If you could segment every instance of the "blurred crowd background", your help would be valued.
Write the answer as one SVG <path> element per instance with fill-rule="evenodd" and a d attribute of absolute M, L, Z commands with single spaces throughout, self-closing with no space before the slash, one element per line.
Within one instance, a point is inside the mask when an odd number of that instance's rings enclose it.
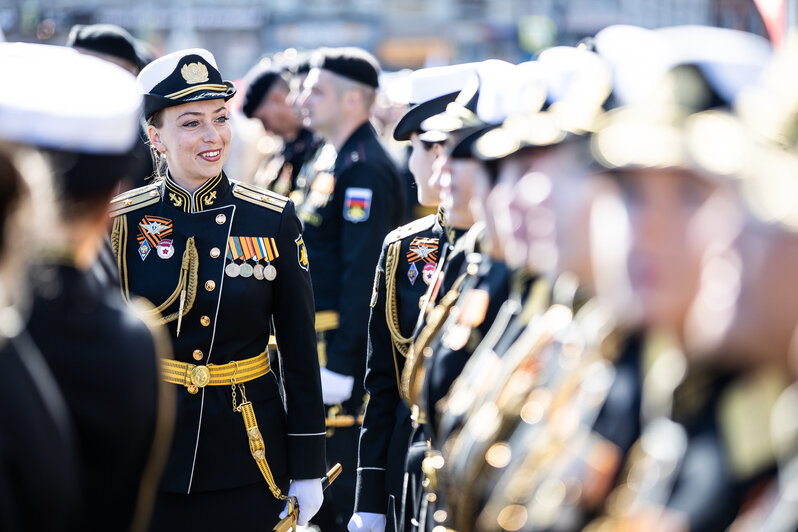
<path fill-rule="evenodd" d="M 557 44 L 571 45 L 607 26 L 620 23 L 652 27 L 691 24 L 725 27 L 767 35 L 767 13 L 776 12 L 776 25 L 796 16 L 792 7 L 783 1 L 755 0 L 316 0 L 307 2 L 292 0 L 227 0 L 223 3 L 207 0 L 139 0 L 1 0 L 0 5 L 0 27 L 8 40 L 63 44 L 73 24 L 112 23 L 123 27 L 152 47 L 155 56 L 183 48 L 202 47 L 212 50 L 228 76 L 241 77 L 260 56 L 289 48 L 312 49 L 321 46 L 359 46 L 375 54 L 385 70 L 452 64 L 494 58 L 516 63 L 528 59 L 544 49 Z"/>

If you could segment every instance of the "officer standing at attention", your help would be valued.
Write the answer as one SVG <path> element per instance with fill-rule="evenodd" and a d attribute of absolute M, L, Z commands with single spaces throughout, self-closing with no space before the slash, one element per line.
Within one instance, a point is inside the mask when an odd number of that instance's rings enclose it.
<path fill-rule="evenodd" d="M 326 348 L 326 367 L 322 369 L 322 387 L 325 405 L 340 405 L 347 414 L 356 415 L 363 405 L 369 303 L 374 267 L 378 261 L 383 240 L 387 233 L 399 225 L 404 209 L 404 186 L 393 163 L 379 142 L 369 120 L 378 85 L 379 64 L 370 54 L 357 48 L 319 49 L 311 60 L 312 69 L 306 78 L 303 105 L 309 127 L 335 147 L 337 154 L 332 174 L 322 173 L 315 178 L 310 195 L 298 212 L 304 223 L 306 244 L 311 261 L 317 265 L 313 279 L 318 325 L 325 321 L 333 321 L 332 327 L 324 333 Z M 345 471 L 330 491 L 338 526 L 343 530 L 353 510 L 358 427 L 337 428 L 327 444 L 331 461 L 341 462 Z"/>
<path fill-rule="evenodd" d="M 440 211 L 393 230 L 385 239 L 374 280 L 369 323 L 369 344 L 365 385 L 370 396 L 360 437 L 355 512 L 348 524 L 349 531 L 380 531 L 386 529 L 386 517 L 390 521 L 389 530 L 402 529 L 399 524 L 404 464 L 411 431 L 410 410 L 399 398 L 399 380 L 420 310 L 419 303 L 431 283 L 446 239 L 444 213 Z M 445 110 L 446 105 L 454 100 L 473 69 L 466 65 L 420 69 L 401 82 L 407 83 L 411 101 L 416 103 L 397 123 L 393 135 L 396 141 L 412 141 L 410 168 L 415 179 L 419 203 L 427 207 L 436 207 L 439 200 L 437 192 L 429 186 L 435 160 L 442 154 L 442 144 L 419 141 L 422 121 Z"/>
<path fill-rule="evenodd" d="M 74 423 L 79 481 L 71 488 L 78 493 L 74 530 L 146 530 L 159 475 L 165 462 L 173 411 L 172 399 L 160 392 L 159 359 L 168 353 L 148 326 L 128 309 L 116 289 L 102 285 L 90 271 L 107 231 L 109 200 L 131 168 L 139 127 L 141 100 L 133 75 L 110 63 L 82 55 L 68 48 L 22 44 L 4 44 L 0 50 L 0 60 L 8 73 L 31 83 L 23 97 L 15 91 L 0 94 L 6 126 L 0 135 L 44 150 L 48 158 L 59 195 L 54 224 L 48 228 L 41 255 L 29 271 L 35 288 L 28 330 L 32 344 L 42 353 L 65 397 L 67 410 Z M 53 93 L 52 80 L 92 80 L 84 84 L 67 84 Z"/>
<path fill-rule="evenodd" d="M 246 117 L 259 119 L 266 131 L 281 138 L 283 142 L 281 151 L 271 159 L 265 159 L 258 169 L 254 177 L 254 184 L 265 187 L 280 194 L 289 196 L 296 187 L 296 180 L 302 167 L 315 153 L 322 141 L 302 125 L 301 117 L 292 102 L 288 100 L 290 90 L 287 78 L 287 71 L 276 65 L 261 62 L 250 70 L 246 77 L 247 87 L 242 106 L 242 111 Z"/>
<path fill-rule="evenodd" d="M 325 472 L 324 426 L 317 356 L 313 339 L 313 301 L 307 254 L 292 201 L 282 196 L 231 180 L 221 170 L 229 152 L 231 136 L 225 102 L 235 94 L 233 83 L 223 80 L 211 53 L 200 48 L 170 53 L 147 66 L 139 76 L 151 146 L 165 163 L 165 176 L 154 184 L 119 196 L 111 202 L 114 219 L 112 242 L 118 259 L 123 295 L 138 294 L 152 301 L 169 331 L 176 360 L 164 362 L 163 380 L 176 386 L 178 401 L 177 418 L 172 448 L 157 498 L 153 522 L 153 530 L 224 530 L 234 528 L 264 529 L 289 512 L 299 524 L 306 524 L 322 503 L 321 479 Z M 271 371 L 267 346 L 270 328 L 275 331 L 281 360 L 279 377 Z"/>

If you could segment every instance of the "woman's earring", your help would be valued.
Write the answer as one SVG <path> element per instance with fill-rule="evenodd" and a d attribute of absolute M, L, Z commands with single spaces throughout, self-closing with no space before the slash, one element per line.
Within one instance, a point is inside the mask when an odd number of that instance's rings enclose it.
<path fill-rule="evenodd" d="M 166 153 L 167 152 L 160 152 L 160 157 L 165 160 L 167 156 Z"/>

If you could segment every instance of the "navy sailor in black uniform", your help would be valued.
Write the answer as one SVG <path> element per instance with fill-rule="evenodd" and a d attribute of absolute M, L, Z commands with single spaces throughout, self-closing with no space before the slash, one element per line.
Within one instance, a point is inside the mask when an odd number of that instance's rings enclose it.
<path fill-rule="evenodd" d="M 33 266 L 26 268 L 34 290 L 26 332 L 11 339 L 29 373 L 10 388 L 24 384 L 42 392 L 50 407 L 62 392 L 64 412 L 73 426 L 76 455 L 70 464 L 55 433 L 50 435 L 48 453 L 62 461 L 60 465 L 35 456 L 41 442 L 30 440 L 30 429 L 14 426 L 14 416 L 4 416 L 0 423 L 12 427 L 30 454 L 22 467 L 34 474 L 18 471 L 19 464 L 0 464 L 15 476 L 12 495 L 0 485 L 0 499 L 16 500 L 18 509 L 0 509 L 3 530 L 50 530 L 46 523 L 57 518 L 70 530 L 146 530 L 158 480 L 166 455 L 174 408 L 173 397 L 160 381 L 159 358 L 168 356 L 168 341 L 158 342 L 146 324 L 126 307 L 116 287 L 101 283 L 93 266 L 108 231 L 108 203 L 121 180 L 135 168 L 135 147 L 140 127 L 141 99 L 134 76 L 115 65 L 64 47 L 14 43 L 0 45 L 0 61 L 8 75 L 29 82 L 24 100 L 9 90 L 0 95 L 0 113 L 4 118 L 0 138 L 36 147 L 46 153 L 58 198 L 40 248 L 34 239 L 24 245 L 37 251 Z M 32 508 L 25 499 L 28 482 L 39 483 L 37 497 L 49 497 L 32 522 L 9 525 L 15 514 L 23 516 Z M 65 495 L 58 494 L 64 467 L 77 469 L 78 478 L 67 486 L 70 509 L 78 518 L 73 522 L 58 514 Z M 37 406 L 23 391 L 11 400 L 20 412 Z M 48 417 L 45 411 L 27 421 L 41 426 L 38 437 L 46 436 Z M 76 79 L 54 91 L 53 80 Z M 9 327 L 14 321 L 5 313 L 0 322 Z M 36 472 L 42 467 L 54 468 L 41 478 Z M 38 224 L 31 216 L 24 224 Z M 43 171 L 35 167 L 32 176 Z"/>
<path fill-rule="evenodd" d="M 320 49 L 311 60 L 312 69 L 306 79 L 302 104 L 307 118 L 305 124 L 337 149 L 333 173 L 319 173 L 314 180 L 309 194 L 298 213 L 304 224 L 306 242 L 311 262 L 318 265 L 314 271 L 313 283 L 319 329 L 325 328 L 326 367 L 322 369 L 322 386 L 325 405 L 339 405 L 348 415 L 357 415 L 363 406 L 369 303 L 374 269 L 386 234 L 399 225 L 404 211 L 404 185 L 393 163 L 379 142 L 369 119 L 376 94 L 379 67 L 375 59 L 362 49 Z M 331 461 L 340 462 L 345 470 L 327 495 L 334 508 L 336 526 L 343 530 L 353 510 L 359 427 L 336 428 L 328 442 L 327 450 Z"/>
<path fill-rule="evenodd" d="M 302 121 L 297 108 L 289 99 L 290 91 L 287 67 L 262 60 L 249 71 L 245 79 L 248 83 L 241 110 L 248 118 L 259 119 L 265 131 L 280 138 L 283 144 L 281 150 L 271 157 L 264 159 L 255 174 L 252 183 L 290 197 L 297 203 L 298 199 L 292 194 L 295 189 L 303 187 L 297 181 L 303 165 L 315 157 L 322 143 L 320 138 L 302 125 Z"/>
<path fill-rule="evenodd" d="M 41 158 L 16 145 L 0 148 L 0 306 L 3 316 L 0 326 L 0 360 L 4 366 L 0 378 L 0 502 L 0 530 L 38 530 L 67 531 L 74 525 L 80 494 L 75 488 L 79 480 L 78 460 L 74 438 L 74 428 L 64 397 L 40 351 L 31 340 L 23 322 L 30 299 L 30 288 L 26 278 L 26 265 L 38 247 L 46 224 L 42 223 L 52 208 L 51 202 L 43 200 L 42 194 L 52 185 L 47 178 L 47 166 Z M 0 101 L 0 107 L 6 112 L 7 101 Z"/>
<path fill-rule="evenodd" d="M 369 398 L 360 437 L 357 477 L 355 511 L 347 527 L 352 532 L 380 532 L 385 529 L 401 529 L 403 472 L 411 430 L 410 410 L 400 398 L 399 381 L 414 329 L 418 321 L 421 300 L 430 285 L 446 241 L 444 214 L 440 209 L 437 215 L 430 215 L 393 230 L 385 239 L 374 280 L 369 323 L 369 344 L 365 385 Z M 439 204 L 439 192 L 429 185 L 435 162 L 443 153 L 442 143 L 424 142 L 419 139 L 420 125 L 424 119 L 442 112 L 448 103 L 454 100 L 473 69 L 470 64 L 417 70 L 400 83 L 408 83 L 409 100 L 415 104 L 397 123 L 393 136 L 398 141 L 410 141 L 412 145 L 409 166 L 416 182 L 419 203 L 427 208 Z"/>
<path fill-rule="evenodd" d="M 293 203 L 283 196 L 230 180 L 221 169 L 229 152 L 231 134 L 225 102 L 236 92 L 231 82 L 223 81 L 212 55 L 201 48 L 172 53 L 150 64 L 139 76 L 152 147 L 168 169 L 163 179 L 115 198 L 111 205 L 114 222 L 112 241 L 118 260 L 123 293 L 142 295 L 153 303 L 168 326 L 176 360 L 165 365 L 163 379 L 177 386 L 178 406 L 174 440 L 156 504 L 154 530 L 216 530 L 244 526 L 261 529 L 275 525 L 279 515 L 288 513 L 287 495 L 296 497 L 299 507 L 298 524 L 307 523 L 323 500 L 320 479 L 325 473 L 324 426 L 318 365 L 313 328 L 313 299 L 307 254 Z M 279 348 L 281 375 L 271 371 L 267 348 L 270 330 L 274 330 Z"/>

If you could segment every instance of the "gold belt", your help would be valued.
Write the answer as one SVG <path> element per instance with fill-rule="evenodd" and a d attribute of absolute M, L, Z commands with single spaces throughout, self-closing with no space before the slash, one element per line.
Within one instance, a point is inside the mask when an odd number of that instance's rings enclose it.
<path fill-rule="evenodd" d="M 203 365 L 198 365 L 172 360 L 162 360 L 162 377 L 164 381 L 174 384 L 185 386 L 191 394 L 206 386 L 218 386 L 249 382 L 270 372 L 270 362 L 268 352 L 265 351 L 255 357 L 240 361 L 236 361 L 218 365 L 213 364 Z"/>
<path fill-rule="evenodd" d="M 299 509 L 295 496 L 285 496 L 277 485 L 265 455 L 265 442 L 259 429 L 252 404 L 247 399 L 243 384 L 267 374 L 270 370 L 268 349 L 255 357 L 219 365 L 197 365 L 171 360 L 162 360 L 162 376 L 165 382 L 185 386 L 191 394 L 206 386 L 231 386 L 233 411 L 241 413 L 249 442 L 250 452 L 267 484 L 270 491 L 275 498 L 289 503 L 289 514 L 288 525 L 295 530 Z M 241 393 L 242 402 L 237 401 L 237 389 Z"/>

